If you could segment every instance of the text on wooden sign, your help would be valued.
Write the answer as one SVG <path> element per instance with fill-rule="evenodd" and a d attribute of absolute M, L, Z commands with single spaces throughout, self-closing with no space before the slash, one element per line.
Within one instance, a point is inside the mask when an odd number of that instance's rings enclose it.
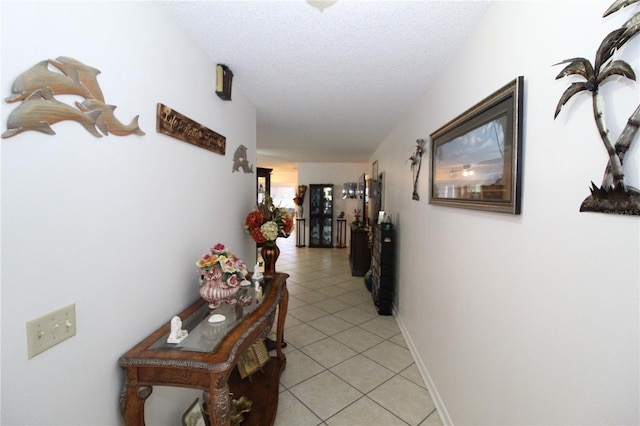
<path fill-rule="evenodd" d="M 157 124 L 156 128 L 157 132 L 168 135 L 175 138 L 195 145 L 219 154 L 225 155 L 226 145 L 226 138 L 165 105 L 157 103 Z"/>

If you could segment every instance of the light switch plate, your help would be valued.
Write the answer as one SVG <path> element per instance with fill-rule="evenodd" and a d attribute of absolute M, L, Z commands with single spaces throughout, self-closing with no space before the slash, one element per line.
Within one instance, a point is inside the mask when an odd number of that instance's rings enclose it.
<path fill-rule="evenodd" d="M 71 304 L 62 308 L 52 311 L 40 317 L 31 320 L 26 323 L 27 335 L 28 360 L 48 349 L 75 335 L 76 331 L 75 304 Z"/>

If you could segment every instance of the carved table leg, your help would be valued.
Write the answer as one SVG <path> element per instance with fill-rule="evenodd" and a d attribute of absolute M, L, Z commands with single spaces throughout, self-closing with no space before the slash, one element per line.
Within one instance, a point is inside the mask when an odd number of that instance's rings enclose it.
<path fill-rule="evenodd" d="M 144 407 L 146 400 L 151 394 L 154 389 L 150 386 L 134 386 L 125 384 L 120 396 L 121 413 L 124 419 L 125 425 L 130 426 L 145 426 Z"/>
<path fill-rule="evenodd" d="M 278 358 L 282 360 L 286 359 L 282 351 L 282 345 L 284 337 L 284 325 L 287 313 L 289 296 L 288 290 L 285 281 L 282 298 L 279 303 L 278 312 L 277 324 L 276 341 L 276 351 Z"/>
<path fill-rule="evenodd" d="M 209 414 L 210 426 L 228 426 L 230 423 L 230 394 L 228 384 L 225 377 L 219 377 L 217 385 L 213 392 L 207 391 L 204 392 L 203 398 L 205 402 L 205 413 Z"/>

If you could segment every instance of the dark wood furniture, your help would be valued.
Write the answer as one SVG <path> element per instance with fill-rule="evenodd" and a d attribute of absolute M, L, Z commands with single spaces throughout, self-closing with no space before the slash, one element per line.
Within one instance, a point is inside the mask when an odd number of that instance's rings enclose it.
<path fill-rule="evenodd" d="M 249 306 L 223 304 L 214 311 L 209 310 L 208 303 L 200 299 L 179 314 L 184 327 L 189 333 L 188 338 L 178 345 L 165 343 L 170 332 L 169 321 L 130 350 L 120 358 L 119 363 L 125 374 L 125 382 L 120 397 L 121 412 L 126 425 L 145 425 L 144 406 L 155 385 L 195 388 L 203 391 L 204 408 L 212 426 L 229 425 L 230 391 L 235 399 L 245 396 L 253 402 L 251 411 L 245 414 L 243 425 L 273 425 L 278 404 L 279 378 L 287 362 L 281 348 L 288 301 L 288 292 L 286 286 L 287 274 L 278 273 L 272 278 L 264 278 L 262 299 L 256 298 L 254 287 L 243 287 L 236 295 L 236 299 L 246 294 L 253 298 Z M 239 358 L 257 339 L 267 338 L 277 312 L 276 352 L 262 370 L 249 378 L 241 379 L 235 366 Z M 213 313 L 220 313 L 226 316 L 226 321 L 218 324 L 206 321 Z"/>
<path fill-rule="evenodd" d="M 271 173 L 273 169 L 269 168 L 263 168 L 257 167 L 256 186 L 256 190 L 257 204 L 264 202 L 266 195 L 270 195 L 270 189 Z"/>
<path fill-rule="evenodd" d="M 309 217 L 310 221 L 309 232 L 309 247 L 333 248 L 333 184 L 312 184 L 310 187 L 310 213 Z"/>
<path fill-rule="evenodd" d="M 379 315 L 391 315 L 394 289 L 395 285 L 395 242 L 396 236 L 391 223 L 376 224 L 372 229 L 373 233 L 372 258 L 372 296 Z"/>
<path fill-rule="evenodd" d="M 352 276 L 364 276 L 370 267 L 371 259 L 371 253 L 369 245 L 369 229 L 355 224 L 351 224 L 351 231 L 350 236 L 351 240 L 350 245 L 350 263 Z"/>
<path fill-rule="evenodd" d="M 265 168 L 257 167 L 256 180 L 256 201 L 258 205 L 264 202 L 268 194 L 270 197 L 271 177 L 271 172 L 274 170 L 271 168 Z M 256 243 L 256 258 L 260 257 L 259 256 L 259 249 L 265 244 L 261 243 Z"/>

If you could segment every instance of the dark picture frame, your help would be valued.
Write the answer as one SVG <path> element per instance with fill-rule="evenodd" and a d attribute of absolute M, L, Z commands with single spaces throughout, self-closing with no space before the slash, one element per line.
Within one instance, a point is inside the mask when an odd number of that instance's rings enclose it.
<path fill-rule="evenodd" d="M 524 77 L 519 76 L 483 100 L 431 134 L 430 204 L 520 215 L 521 206 L 522 156 L 522 121 Z"/>

